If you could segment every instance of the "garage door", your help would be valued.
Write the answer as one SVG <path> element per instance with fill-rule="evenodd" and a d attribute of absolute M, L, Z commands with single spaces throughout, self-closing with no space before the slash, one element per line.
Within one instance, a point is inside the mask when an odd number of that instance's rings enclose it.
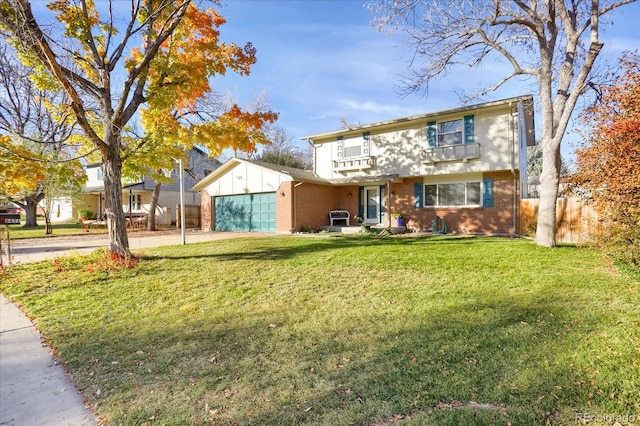
<path fill-rule="evenodd" d="M 270 193 L 248 194 L 216 197 L 214 205 L 215 207 L 215 230 L 222 231 L 261 232 L 275 232 L 276 226 L 276 195 L 274 191 Z"/>

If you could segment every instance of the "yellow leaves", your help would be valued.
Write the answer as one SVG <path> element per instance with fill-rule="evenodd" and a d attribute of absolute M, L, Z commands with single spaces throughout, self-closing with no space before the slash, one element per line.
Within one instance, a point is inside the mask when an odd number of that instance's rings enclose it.
<path fill-rule="evenodd" d="M 35 155 L 23 146 L 12 142 L 11 138 L 5 135 L 0 135 L 0 191 L 8 195 L 13 196 L 26 192 L 30 192 L 36 190 L 39 182 L 44 178 L 45 170 L 43 163 L 39 162 L 40 158 Z"/>

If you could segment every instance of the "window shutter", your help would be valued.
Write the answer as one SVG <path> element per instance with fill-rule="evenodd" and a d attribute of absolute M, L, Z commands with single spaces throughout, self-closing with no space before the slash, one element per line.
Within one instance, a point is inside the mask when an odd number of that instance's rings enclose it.
<path fill-rule="evenodd" d="M 475 143 L 474 130 L 474 117 L 473 115 L 469 115 L 464 117 L 464 124 L 465 144 Z"/>
<path fill-rule="evenodd" d="M 423 186 L 422 182 L 420 182 L 414 184 L 414 206 L 417 208 L 422 208 L 423 206 Z"/>
<path fill-rule="evenodd" d="M 362 153 L 363 156 L 368 156 L 370 152 L 370 134 L 369 132 L 365 132 L 362 136 L 363 136 Z"/>
<path fill-rule="evenodd" d="M 436 122 L 435 121 L 433 122 L 428 122 L 427 125 L 427 139 L 428 147 L 430 148 L 434 148 L 438 145 L 437 144 L 436 138 L 437 140 Z"/>
<path fill-rule="evenodd" d="M 337 139 L 337 158 L 343 158 L 343 138 L 342 136 L 338 136 Z"/>
<path fill-rule="evenodd" d="M 483 207 L 494 207 L 494 179 L 483 179 Z"/>
<path fill-rule="evenodd" d="M 364 187 L 360 186 L 358 190 L 358 216 L 363 219 L 364 219 L 364 210 L 363 195 Z"/>

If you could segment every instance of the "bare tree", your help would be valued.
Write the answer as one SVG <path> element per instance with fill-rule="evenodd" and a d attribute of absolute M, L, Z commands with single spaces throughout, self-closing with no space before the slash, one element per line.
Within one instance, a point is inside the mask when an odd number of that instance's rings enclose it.
<path fill-rule="evenodd" d="M 453 1 L 437 0 L 377 0 L 369 7 L 377 15 L 373 22 L 381 29 L 406 32 L 415 53 L 412 63 L 412 73 L 405 82 L 406 92 L 426 91 L 430 82 L 451 68 L 460 65 L 475 67 L 486 61 L 501 58 L 511 65 L 512 71 L 490 87 L 477 95 L 483 95 L 498 88 L 516 76 L 532 77 L 537 83 L 541 105 L 543 166 L 541 176 L 541 195 L 535 243 L 549 247 L 555 246 L 555 218 L 561 168 L 560 146 L 578 99 L 588 86 L 591 71 L 603 45 L 600 36 L 601 18 L 613 10 L 636 0 L 605 1 L 595 0 L 494 0 L 481 2 L 470 0 Z"/>
<path fill-rule="evenodd" d="M 310 146 L 306 148 L 301 148 L 295 145 L 293 137 L 287 135 L 285 129 L 278 127 L 273 127 L 266 133 L 272 143 L 269 145 L 265 145 L 261 153 L 256 156 L 258 160 L 279 165 L 309 170 L 312 168 L 313 160 L 313 153 Z"/>
<path fill-rule="evenodd" d="M 59 90 L 45 91 L 38 89 L 29 76 L 34 70 L 12 59 L 7 45 L 0 48 L 0 133 L 10 137 L 14 145 L 22 148 L 20 162 L 38 162 L 42 173 L 37 176 L 25 176 L 25 185 L 17 185 L 21 189 L 5 195 L 25 211 L 25 227 L 37 227 L 37 206 L 46 198 L 47 194 L 69 195 L 77 191 L 84 179 L 82 174 L 78 173 L 79 163 L 73 158 L 74 152 L 68 141 L 74 130 L 74 122 L 71 118 L 71 112 L 60 108 L 54 112 L 45 106 L 46 102 L 56 105 L 63 105 L 65 101 L 65 93 Z M 7 152 L 6 155 L 18 155 L 14 152 Z M 48 225 L 45 232 L 50 233 Z M 0 185 L 1 192 L 4 185 Z M 47 222 L 49 218 L 45 215 Z"/>

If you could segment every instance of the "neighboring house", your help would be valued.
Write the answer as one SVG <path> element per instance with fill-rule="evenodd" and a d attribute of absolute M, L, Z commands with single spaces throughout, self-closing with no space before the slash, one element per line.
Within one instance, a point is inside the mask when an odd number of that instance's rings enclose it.
<path fill-rule="evenodd" d="M 54 201 L 52 211 L 52 222 L 58 222 L 77 219 L 80 209 L 90 209 L 96 218 L 101 218 L 104 212 L 105 204 L 105 195 L 104 186 L 100 164 L 91 164 L 84 167 L 87 174 L 87 182 L 79 194 L 73 198 L 66 197 Z M 220 166 L 220 162 L 207 156 L 204 152 L 198 149 L 194 149 L 187 152 L 188 161 L 185 162 L 184 185 L 185 205 L 200 205 L 200 193 L 190 189 L 194 184 Z M 152 178 L 144 177 L 139 180 L 123 182 L 122 201 L 124 211 L 127 215 L 140 217 L 148 215 L 155 182 Z M 175 168 L 171 171 L 172 183 L 162 183 L 156 214 L 157 224 L 166 225 L 176 222 L 177 207 L 180 203 L 179 169 Z"/>
<path fill-rule="evenodd" d="M 392 213 L 403 213 L 408 231 L 429 231 L 436 216 L 443 218 L 449 231 L 459 233 L 516 234 L 520 198 L 526 198 L 526 146 L 534 144 L 533 101 L 531 95 L 353 127 L 305 137 L 314 149 L 314 171 L 303 171 L 260 162 L 233 158 L 192 188 L 202 192 L 202 230 L 233 230 L 287 233 L 306 227 L 314 229 L 329 225 L 329 211 L 346 210 L 351 214 L 351 225 L 357 225 L 357 216 L 368 225 L 395 226 Z"/>

